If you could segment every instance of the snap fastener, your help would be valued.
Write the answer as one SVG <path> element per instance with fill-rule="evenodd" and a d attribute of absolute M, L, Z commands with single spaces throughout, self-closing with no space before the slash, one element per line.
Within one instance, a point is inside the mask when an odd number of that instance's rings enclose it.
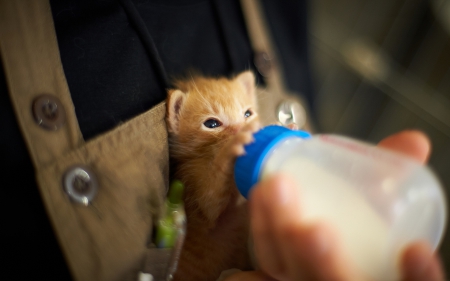
<path fill-rule="evenodd" d="M 258 71 L 262 76 L 266 77 L 270 75 L 272 69 L 273 63 L 273 59 L 270 57 L 268 53 L 264 52 L 257 52 L 254 57 L 254 63 Z"/>
<path fill-rule="evenodd" d="M 64 109 L 58 98 L 48 94 L 44 94 L 39 96 L 34 100 L 32 105 L 33 113 L 36 123 L 46 129 L 51 130 L 58 130 L 65 122 L 66 118 Z"/>
<path fill-rule="evenodd" d="M 63 184 L 64 190 L 68 195 L 70 199 L 77 203 L 82 204 L 86 206 L 93 200 L 96 195 L 98 191 L 98 184 L 94 173 L 86 166 L 78 165 L 79 166 L 74 166 L 68 169 L 64 176 Z"/>
<path fill-rule="evenodd" d="M 294 123 L 300 128 L 302 128 L 306 123 L 306 114 L 305 110 L 301 104 L 299 102 L 291 100 L 287 100 L 282 102 L 281 102 L 277 110 L 277 114 L 279 122 L 284 126 Z"/>

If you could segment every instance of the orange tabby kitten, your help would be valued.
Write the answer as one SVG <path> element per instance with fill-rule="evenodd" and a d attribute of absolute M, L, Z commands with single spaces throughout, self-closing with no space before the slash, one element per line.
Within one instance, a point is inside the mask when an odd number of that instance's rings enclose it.
<path fill-rule="evenodd" d="M 252 141 L 252 133 L 260 128 L 257 119 L 254 75 L 248 70 L 231 79 L 221 78 L 216 79 L 197 76 L 190 79 L 175 82 L 177 89 L 169 91 L 167 106 L 167 119 L 171 148 L 171 154 L 176 166 L 175 177 L 185 183 L 185 204 L 187 219 L 187 235 L 174 280 L 212 281 L 217 279 L 222 271 L 234 268 L 245 270 L 251 268 L 248 252 L 248 215 L 245 201 L 236 188 L 233 175 L 233 168 L 236 157 L 244 153 L 244 145 Z"/>

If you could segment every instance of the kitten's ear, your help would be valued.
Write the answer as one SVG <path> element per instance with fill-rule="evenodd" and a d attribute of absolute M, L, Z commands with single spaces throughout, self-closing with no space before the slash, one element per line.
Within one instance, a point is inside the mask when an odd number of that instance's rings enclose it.
<path fill-rule="evenodd" d="M 243 85 L 247 93 L 252 97 L 254 97 L 255 93 L 255 77 L 252 71 L 246 71 L 241 73 L 234 79 L 237 81 L 242 85 Z"/>
<path fill-rule="evenodd" d="M 186 94 L 179 90 L 169 90 L 168 92 L 167 111 L 167 123 L 169 132 L 176 134 L 178 134 L 179 130 L 179 123 L 181 110 L 184 104 L 186 98 Z"/>

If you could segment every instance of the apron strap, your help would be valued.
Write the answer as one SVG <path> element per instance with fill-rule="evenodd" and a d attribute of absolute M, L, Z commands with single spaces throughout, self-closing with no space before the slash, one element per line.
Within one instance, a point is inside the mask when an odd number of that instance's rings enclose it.
<path fill-rule="evenodd" d="M 18 1 L 14 0 L 0 0 L 0 50 L 11 100 L 23 135 L 36 170 L 51 163 L 60 156 L 81 145 L 84 141 L 77 122 L 74 107 L 63 71 L 52 16 L 49 0 Z M 21 34 L 21 36 L 13 36 L 13 34 Z"/>
<path fill-rule="evenodd" d="M 284 83 L 282 70 L 280 62 L 277 58 L 277 52 L 272 40 L 270 30 L 266 23 L 263 9 L 259 0 L 241 0 L 241 6 L 243 11 L 246 24 L 252 46 L 255 53 L 255 63 L 258 70 L 265 78 L 268 87 L 274 92 L 270 93 L 276 95 L 281 95 L 287 91 Z"/>
<path fill-rule="evenodd" d="M 139 217 L 138 226 L 132 227 L 125 222 L 128 214 L 132 219 L 146 210 L 132 213 L 128 210 L 118 209 L 113 223 L 110 217 L 102 220 L 100 216 L 101 211 L 107 210 L 110 216 L 116 213 L 109 207 L 117 201 L 117 192 L 123 191 L 123 187 L 114 189 L 106 188 L 96 203 L 99 209 L 85 209 L 69 202 L 62 192 L 60 175 L 68 161 L 85 165 L 90 155 L 101 155 L 95 141 L 90 142 L 90 148 L 86 146 L 77 121 L 74 107 L 62 66 L 49 0 L 0 0 L 0 50 L 10 97 L 21 130 L 37 173 L 38 181 L 46 208 L 53 223 L 62 249 L 75 280 L 102 280 L 112 275 L 110 271 L 120 275 L 113 278 L 123 280 L 136 280 L 136 273 L 140 269 L 152 274 L 156 281 L 164 280 L 167 267 L 170 263 L 172 249 L 145 249 L 144 243 L 139 249 L 125 234 L 116 252 L 104 247 L 107 241 L 117 244 L 117 236 L 125 231 L 114 234 L 117 226 L 127 227 L 127 234 L 139 230 L 137 241 L 147 232 L 146 225 L 150 220 L 148 214 Z M 130 199 L 137 194 L 141 194 L 141 199 L 146 201 L 149 193 L 146 188 L 152 188 L 152 206 L 158 200 L 157 189 L 153 185 L 163 184 L 166 146 L 166 129 L 163 121 L 165 106 L 161 104 L 152 110 L 134 119 L 133 124 L 128 123 L 116 131 L 112 137 L 109 133 L 104 135 L 102 142 L 115 143 L 129 132 L 139 131 L 139 125 L 145 123 L 158 125 L 150 139 L 146 136 L 146 142 L 153 141 L 156 145 L 146 153 L 154 153 L 154 168 L 163 170 L 154 176 L 141 176 L 133 179 L 139 188 L 133 187 L 133 194 L 124 199 Z M 109 267 L 124 259 L 128 264 L 109 269 Z M 110 231 L 111 235 L 95 235 L 98 229 Z M 106 256 L 111 252 L 120 253 L 128 258 L 113 255 Z M 106 173 L 100 173 L 104 182 L 109 178 Z M 87 153 L 73 153 L 79 149 L 85 150 Z M 93 163 L 96 172 L 103 170 L 99 167 L 95 167 Z M 144 155 L 139 161 L 146 163 Z M 128 153 L 121 153 L 126 159 Z M 124 251 L 125 247 L 130 247 L 129 251 Z M 141 261 L 146 263 L 140 266 Z M 128 267 L 127 273 L 123 270 Z"/>
<path fill-rule="evenodd" d="M 278 53 L 271 37 L 271 33 L 264 16 L 264 12 L 260 0 L 240 0 L 247 28 L 252 46 L 255 53 L 254 63 L 260 74 L 264 76 L 267 85 L 266 89 L 258 92 L 259 98 L 259 111 L 264 113 L 264 117 L 261 115 L 261 121 L 263 125 L 278 123 L 282 125 L 288 125 L 292 122 L 296 123 L 300 129 L 305 129 L 309 131 L 313 131 L 310 120 L 307 118 L 309 109 L 308 111 L 307 105 L 299 95 L 291 93 L 286 86 L 281 63 L 279 59 Z"/>

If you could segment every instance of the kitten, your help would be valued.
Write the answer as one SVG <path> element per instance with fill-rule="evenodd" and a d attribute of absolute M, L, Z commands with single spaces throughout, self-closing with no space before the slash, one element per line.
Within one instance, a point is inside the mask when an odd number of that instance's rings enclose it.
<path fill-rule="evenodd" d="M 196 76 L 186 80 L 175 81 L 176 90 L 169 90 L 167 104 L 167 122 L 170 140 L 171 156 L 176 166 L 175 177 L 185 183 L 185 193 L 184 197 L 187 220 L 187 234 L 174 280 L 215 281 L 223 271 L 233 268 L 244 270 L 252 268 L 248 253 L 248 218 L 246 202 L 239 193 L 234 183 L 233 168 L 236 157 L 244 153 L 243 146 L 253 140 L 252 134 L 260 128 L 256 111 L 255 80 L 252 72 L 246 71 L 231 79 L 221 78 L 216 79 Z"/>

